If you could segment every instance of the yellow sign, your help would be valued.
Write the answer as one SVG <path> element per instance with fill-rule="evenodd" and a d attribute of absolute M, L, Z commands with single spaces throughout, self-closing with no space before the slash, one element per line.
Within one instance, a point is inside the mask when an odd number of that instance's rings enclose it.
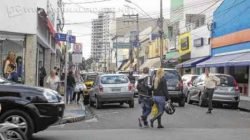
<path fill-rule="evenodd" d="M 189 32 L 187 33 L 181 34 L 178 39 L 178 48 L 180 56 L 184 55 L 191 52 L 191 47 L 192 43 L 191 38 L 191 33 Z"/>

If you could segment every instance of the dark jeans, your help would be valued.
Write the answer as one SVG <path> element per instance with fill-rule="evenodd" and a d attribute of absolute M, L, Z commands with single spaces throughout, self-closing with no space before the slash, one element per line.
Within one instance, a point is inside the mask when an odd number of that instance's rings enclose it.
<path fill-rule="evenodd" d="M 153 123 L 155 120 L 158 120 L 158 126 L 161 126 L 161 118 L 164 112 L 165 108 L 165 103 L 166 97 L 164 96 L 155 96 L 154 95 L 153 100 L 156 105 L 158 109 L 158 114 L 152 118 Z"/>
<path fill-rule="evenodd" d="M 209 111 L 213 110 L 212 100 L 213 98 L 214 89 L 205 88 L 207 89 L 205 89 L 205 93 L 204 96 L 205 94 L 205 99 L 207 99 L 208 103 L 208 110 L 211 110 Z"/>
<path fill-rule="evenodd" d="M 66 103 L 70 103 L 72 100 L 73 93 L 74 91 L 74 87 L 67 87 L 66 98 Z"/>
<path fill-rule="evenodd" d="M 152 104 L 152 99 L 149 97 L 139 96 L 139 99 L 141 103 L 142 111 L 142 115 L 141 117 L 144 123 L 144 125 L 148 125 L 147 119 L 151 112 Z"/>
<path fill-rule="evenodd" d="M 77 102 L 79 102 L 80 98 L 80 97 L 83 93 L 83 91 L 79 91 L 81 92 L 74 92 L 73 97 L 72 101 L 73 99 L 74 101 L 77 95 Z"/>

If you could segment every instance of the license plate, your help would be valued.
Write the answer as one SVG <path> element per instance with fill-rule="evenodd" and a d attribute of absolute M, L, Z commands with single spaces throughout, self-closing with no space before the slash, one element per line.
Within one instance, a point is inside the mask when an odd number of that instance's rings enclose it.
<path fill-rule="evenodd" d="M 121 91 L 121 89 L 114 89 L 113 87 L 112 91 L 117 92 Z"/>

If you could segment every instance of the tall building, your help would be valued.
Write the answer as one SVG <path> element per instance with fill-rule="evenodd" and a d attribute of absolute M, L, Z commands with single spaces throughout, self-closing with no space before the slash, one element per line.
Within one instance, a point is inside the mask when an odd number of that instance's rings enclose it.
<path fill-rule="evenodd" d="M 111 35 L 113 32 L 112 28 L 116 27 L 115 26 L 115 13 L 111 11 L 107 11 L 105 12 L 100 12 L 98 15 L 98 19 L 94 19 L 92 22 L 92 39 L 91 52 L 91 56 L 94 60 L 95 63 L 93 64 L 94 70 L 96 70 L 101 67 L 105 69 L 101 69 L 105 71 L 106 71 L 108 64 L 110 58 L 111 60 L 111 47 L 112 49 L 111 40 Z"/>

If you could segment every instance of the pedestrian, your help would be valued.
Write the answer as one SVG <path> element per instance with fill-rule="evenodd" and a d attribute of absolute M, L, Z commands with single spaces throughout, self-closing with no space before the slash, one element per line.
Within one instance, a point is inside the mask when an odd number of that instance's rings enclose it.
<path fill-rule="evenodd" d="M 39 66 L 40 64 L 39 71 L 39 86 L 44 87 L 44 80 L 47 75 L 46 71 L 44 67 L 43 65 L 42 67 L 42 62 L 40 62 Z"/>
<path fill-rule="evenodd" d="M 133 72 L 131 72 L 133 71 L 129 72 L 128 79 L 129 77 L 130 83 L 135 84 L 135 77 L 133 76 Z"/>
<path fill-rule="evenodd" d="M 220 79 L 214 75 L 210 74 L 210 71 L 207 67 L 205 70 L 205 90 L 204 94 L 205 96 L 204 98 L 208 100 L 208 109 L 207 114 L 211 114 L 213 109 L 212 101 L 213 97 L 213 94 L 215 89 L 218 84 L 219 86 L 220 80 Z"/>
<path fill-rule="evenodd" d="M 66 96 L 66 103 L 71 103 L 73 98 L 72 98 L 74 91 L 74 89 L 76 85 L 75 79 L 72 71 L 71 70 L 68 74 L 67 79 L 67 86 L 66 91 L 67 89 Z"/>
<path fill-rule="evenodd" d="M 149 68 L 145 67 L 143 70 L 143 74 L 139 77 L 138 81 L 137 90 L 138 88 L 139 98 L 139 102 L 141 103 L 142 111 L 142 115 L 138 118 L 139 122 L 139 125 L 141 128 L 143 123 L 144 127 L 148 127 L 148 123 L 147 119 L 149 114 L 151 113 L 152 103 L 152 94 L 151 89 L 152 87 L 150 83 L 150 76 L 148 75 L 149 71 Z"/>
<path fill-rule="evenodd" d="M 15 66 L 16 66 L 16 61 L 15 63 L 16 59 L 16 56 L 14 52 L 10 51 L 8 54 L 8 55 L 4 61 L 3 64 L 4 64 L 3 67 L 3 74 L 4 78 L 8 78 L 10 73 L 11 73 L 11 69 L 9 64 L 11 64 Z"/>
<path fill-rule="evenodd" d="M 19 56 L 16 58 L 17 70 L 16 70 L 18 77 L 18 81 L 22 82 L 22 77 L 23 67 L 23 63 L 22 58 L 23 57 Z"/>
<path fill-rule="evenodd" d="M 158 113 L 150 120 L 150 124 L 153 129 L 154 125 L 154 121 L 157 120 L 158 122 L 158 127 L 156 128 L 164 128 L 161 122 L 161 118 L 164 112 L 165 103 L 169 98 L 167 86 L 165 77 L 164 76 L 165 74 L 163 69 L 161 67 L 157 72 L 153 84 L 153 100 L 157 107 Z"/>
<path fill-rule="evenodd" d="M 9 66 L 10 70 L 9 68 L 10 72 L 8 77 L 8 81 L 9 79 L 10 81 L 18 83 L 18 75 L 15 69 L 16 69 L 15 65 L 11 64 L 9 64 L 8 68 Z"/>
<path fill-rule="evenodd" d="M 46 83 L 48 88 L 49 88 L 56 91 L 58 90 L 58 85 L 59 87 L 60 80 L 58 76 L 56 76 L 56 72 L 53 70 L 51 70 L 49 77 L 47 79 Z"/>

